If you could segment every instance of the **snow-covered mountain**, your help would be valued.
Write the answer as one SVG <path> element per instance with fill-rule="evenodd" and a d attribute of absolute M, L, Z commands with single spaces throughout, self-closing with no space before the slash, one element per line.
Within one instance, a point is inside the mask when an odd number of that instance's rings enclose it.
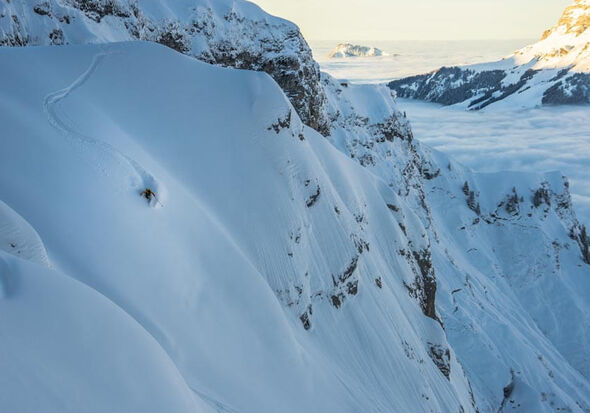
<path fill-rule="evenodd" d="M 71 28 L 70 44 L 84 26 L 94 30 L 79 42 L 102 44 L 0 49 L 0 122 L 0 335 L 0 411 L 46 411 L 405 412 L 590 411 L 590 310 L 590 239 L 575 217 L 566 181 L 560 174 L 474 173 L 441 154 L 419 144 L 385 86 L 353 85 L 323 75 L 312 84 L 324 96 L 321 105 L 329 130 L 307 128 L 287 88 L 262 73 L 213 66 L 154 43 L 109 43 L 125 39 L 120 17 L 107 13 L 97 21 L 81 13 Z M 252 5 L 211 2 L 219 45 L 225 33 L 273 19 Z M 174 11 L 179 2 L 130 2 L 135 7 Z M 69 7 L 70 14 L 86 10 L 90 2 L 56 1 L 51 7 Z M 228 24 L 214 10 L 253 10 Z M 281 50 L 247 45 L 259 48 L 262 58 L 282 60 Z M 287 23 L 268 32 L 278 39 L 293 27 Z M 111 12 L 123 3 L 105 1 L 97 3 Z M 306 63 L 307 51 L 296 58 Z"/>
<path fill-rule="evenodd" d="M 540 41 L 515 53 L 516 60 L 524 64 L 533 59 L 539 59 L 534 69 L 553 68 L 569 68 L 575 72 L 590 72 L 590 0 L 575 0 L 574 4 L 566 8 L 557 25 L 546 31 Z"/>
<path fill-rule="evenodd" d="M 19 0 L 0 2 L 0 45 L 18 46 L 35 45 L 55 45 L 137 40 L 155 41 L 203 61 L 224 66 L 264 71 L 270 74 L 285 92 L 305 123 L 325 134 L 329 128 L 326 114 L 322 111 L 325 97 L 317 87 L 320 75 L 319 67 L 313 59 L 311 51 L 295 24 L 265 13 L 255 4 L 244 1 L 222 0 L 176 0 L 172 1 L 132 0 Z"/>
<path fill-rule="evenodd" d="M 458 67 L 444 67 L 432 73 L 392 81 L 389 85 L 399 96 L 435 102 L 447 105 L 459 104 L 473 110 L 479 110 L 490 106 L 497 107 L 532 107 L 542 105 L 567 104 L 590 104 L 590 0 L 575 0 L 574 4 L 566 8 L 558 24 L 544 33 L 540 41 L 524 48 L 497 62 Z"/>
<path fill-rule="evenodd" d="M 329 53 L 329 58 L 339 58 L 362 57 L 372 57 L 383 56 L 384 54 L 380 49 L 373 47 L 355 45 L 348 43 L 341 43 L 334 49 Z"/>

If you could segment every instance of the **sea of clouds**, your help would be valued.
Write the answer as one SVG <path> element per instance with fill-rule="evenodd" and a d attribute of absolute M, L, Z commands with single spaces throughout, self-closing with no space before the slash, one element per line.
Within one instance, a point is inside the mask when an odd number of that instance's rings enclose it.
<path fill-rule="evenodd" d="M 590 226 L 590 106 L 582 107 L 570 106 L 504 110 L 494 109 L 478 112 L 409 100 L 400 99 L 399 104 L 406 112 L 413 126 L 416 137 L 428 145 L 451 155 L 464 164 L 478 171 L 492 171 L 508 170 L 538 172 L 559 170 L 570 179 L 574 205 L 580 220 Z M 359 44 L 378 47 L 390 55 L 374 58 L 328 59 L 327 54 L 338 42 L 311 42 L 312 49 L 323 70 L 338 78 L 360 83 L 374 83 L 427 72 L 445 66 L 498 60 L 530 42 L 526 40 L 501 40 L 497 41 L 486 41 L 352 42 Z"/>

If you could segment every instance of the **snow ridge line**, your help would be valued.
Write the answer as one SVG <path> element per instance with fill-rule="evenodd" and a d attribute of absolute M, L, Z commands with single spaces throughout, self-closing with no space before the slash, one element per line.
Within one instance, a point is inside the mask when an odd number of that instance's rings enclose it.
<path fill-rule="evenodd" d="M 66 123 L 58 113 L 57 105 L 77 89 L 84 85 L 91 77 L 101 63 L 106 57 L 116 53 L 103 51 L 94 56 L 90 65 L 85 71 L 68 86 L 64 88 L 48 94 L 44 99 L 43 108 L 49 122 L 52 126 L 68 138 L 73 138 L 81 144 L 87 146 L 91 145 L 97 147 L 105 156 L 115 159 L 120 163 L 128 165 L 140 182 L 138 189 L 142 190 L 148 188 L 158 195 L 160 200 L 164 192 L 153 175 L 147 172 L 138 162 L 124 154 L 107 142 L 85 135 L 77 131 Z M 150 203 L 153 207 L 163 206 L 161 202 Z"/>

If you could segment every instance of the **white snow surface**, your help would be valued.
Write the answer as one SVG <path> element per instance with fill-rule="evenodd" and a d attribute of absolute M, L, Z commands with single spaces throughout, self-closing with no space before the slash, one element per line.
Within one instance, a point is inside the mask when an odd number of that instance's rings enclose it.
<path fill-rule="evenodd" d="M 303 125 L 280 88 L 265 74 L 211 66 L 152 43 L 123 43 L 104 45 L 0 49 L 0 120 L 4 128 L 0 140 L 0 228 L 13 228 L 2 236 L 0 319 L 0 411 L 127 411 L 318 412 L 499 411 L 590 411 L 590 335 L 590 272 L 569 232 L 579 230 L 561 174 L 474 173 L 445 156 L 402 137 L 387 135 L 387 122 L 403 123 L 385 86 L 350 85 L 324 77 L 333 125 L 329 140 Z M 430 259 L 438 284 L 435 316 L 446 326 L 426 316 L 410 293 Z M 479 216 L 467 206 L 462 187 L 467 180 L 481 207 Z M 28 243 L 31 252 L 21 256 L 6 251 L 5 242 Z M 534 208 L 531 197 L 538 188 L 546 188 L 549 201 Z M 511 213 L 503 206 L 515 190 L 522 198 Z M 433 348 L 447 364 L 448 379 L 432 360 Z M 139 194 L 148 187 L 157 195 L 150 203 Z M 504 401 L 504 387 L 512 383 L 515 391 Z M 311 323 L 305 330 L 304 314 Z"/>
<path fill-rule="evenodd" d="M 46 267 L 0 251 L 0 387 L 0 409 L 6 412 L 99 412 L 158 411 L 177 412 L 214 411 L 194 395 L 168 355 L 147 331 L 124 311 L 98 292 L 62 273 L 50 270 Z"/>
<path fill-rule="evenodd" d="M 7 205 L 0 200 L 0 250 L 17 256 L 44 266 L 50 266 L 49 260 L 44 245 L 35 230 L 19 215 Z"/>
<path fill-rule="evenodd" d="M 294 113 L 291 127 L 277 134 L 269 125 L 294 110 L 274 82 L 265 74 L 216 68 L 178 54 L 162 46 L 135 43 L 121 45 L 1 50 L 9 63 L 1 68 L 3 121 L 7 122 L 2 154 L 1 194 L 40 234 L 58 270 L 85 283 L 114 302 L 159 343 L 159 349 L 171 358 L 189 387 L 213 407 L 233 411 L 369 411 L 395 405 L 404 410 L 417 410 L 428 404 L 443 410 L 469 406 L 466 380 L 455 360 L 453 386 L 429 359 L 421 339 L 445 343 L 439 324 L 422 316 L 419 308 L 401 287 L 385 292 L 378 305 L 372 271 L 385 272 L 396 260 L 375 257 L 359 264 L 366 275 L 366 292 L 359 294 L 354 313 L 347 303 L 340 310 L 327 305 L 334 277 L 345 269 L 358 253 L 351 237 L 360 230 L 352 214 L 365 203 L 377 207 L 377 214 L 390 217 L 385 204 L 375 202 L 380 196 L 377 181 L 330 146 L 324 138 L 307 128 L 304 142 L 297 137 L 304 128 Z M 313 332 L 304 331 L 299 317 L 311 295 L 319 293 L 314 299 Z M 3 407 L 16 404 L 21 381 L 9 382 L 2 390 Z M 9 368 L 18 369 L 19 352 L 17 346 L 3 350 Z M 149 185 L 160 196 L 158 205 L 150 205 L 138 194 Z M 402 351 L 402 337 L 414 348 L 423 365 L 407 358 Z M 136 387 L 160 397 L 172 396 L 166 388 L 156 391 L 137 378 Z M 121 339 L 121 350 L 113 349 L 112 359 L 125 358 L 134 345 Z M 321 199 L 312 210 L 305 201 L 318 185 L 322 188 Z M 392 244 L 399 231 L 392 221 L 386 239 Z M 92 399 L 82 397 L 70 403 L 80 410 Z M 126 381 L 136 376 L 118 370 L 110 373 Z M 68 383 L 64 373 L 56 369 L 52 374 Z M 16 321 L 21 316 L 17 307 L 10 313 Z M 303 299 L 296 296 L 299 285 L 304 290 Z M 392 348 L 397 348 L 397 357 L 389 357 Z M 57 404 L 68 396 L 59 392 Z M 107 331 L 104 340 L 117 339 Z M 86 334 L 74 327 L 70 334 Z M 46 340 L 62 340 L 57 333 Z M 333 212 L 340 205 L 342 218 Z M 11 335 L 23 334 L 11 327 Z"/>

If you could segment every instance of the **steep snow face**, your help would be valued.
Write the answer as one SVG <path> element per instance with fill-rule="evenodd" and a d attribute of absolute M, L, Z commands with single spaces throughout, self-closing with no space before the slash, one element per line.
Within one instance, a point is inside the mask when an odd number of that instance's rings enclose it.
<path fill-rule="evenodd" d="M 156 341 L 137 321 L 96 291 L 64 274 L 51 270 L 46 267 L 0 251 L 0 370 L 0 407 L 2 411 L 21 412 L 102 412 L 106 411 L 125 412 L 131 411 L 214 412 L 191 392 L 174 364 Z"/>
<path fill-rule="evenodd" d="M 589 291 L 589 266 L 583 263 L 587 248 L 579 243 L 580 237 L 589 242 L 584 228 L 573 221 L 567 185 L 559 174 L 532 176 L 505 173 L 491 174 L 468 174 L 459 166 L 451 162 L 449 171 L 425 183 L 426 204 L 431 206 L 433 238 L 438 235 L 436 248 L 432 248 L 438 286 L 441 291 L 437 298 L 450 342 L 467 371 L 481 409 L 493 412 L 500 405 L 519 407 L 521 411 L 553 411 L 550 394 L 561 394 L 562 399 L 552 403 L 563 408 L 577 403 L 583 412 L 589 407 L 576 396 L 570 399 L 558 390 L 548 390 L 547 384 L 568 387 L 583 392 L 590 371 L 583 355 L 588 342 L 588 319 L 584 314 L 588 309 L 588 303 L 578 289 Z M 546 362 L 549 357 L 538 352 L 550 343 L 585 379 L 576 374 L 567 373 L 559 378 L 564 361 L 555 360 L 552 367 Z M 521 382 L 527 383 L 520 388 L 526 395 L 508 397 L 496 390 L 501 383 Z M 492 373 L 488 368 L 493 362 L 503 365 Z M 470 211 L 466 214 L 460 203 L 465 203 Z M 458 184 L 464 178 L 461 191 Z"/>
<path fill-rule="evenodd" d="M 268 15 L 257 6 L 249 2 L 236 0 L 169 0 L 163 1 L 141 0 L 21 0 L 0 3 L 0 45 L 16 46 L 77 44 L 135 40 L 146 40 L 158 42 L 208 63 L 267 72 L 273 77 L 285 92 L 305 124 L 325 134 L 328 129 L 328 122 L 323 109 L 325 98 L 323 91 L 319 86 L 320 73 L 318 64 L 313 60 L 311 51 L 296 25 L 282 19 Z"/>
<path fill-rule="evenodd" d="M 4 64 L 0 67 L 2 146 L 11 149 L 0 151 L 0 198 L 23 218 L 40 237 L 56 270 L 89 286 L 61 287 L 63 276 L 45 269 L 43 290 L 75 295 L 83 288 L 82 301 L 98 309 L 109 306 L 119 317 L 99 332 L 90 318 L 99 348 L 109 348 L 95 364 L 97 375 L 113 374 L 130 399 L 124 410 L 161 411 L 158 403 L 172 397 L 199 412 L 205 404 L 217 411 L 485 411 L 511 410 L 549 412 L 557 408 L 586 413 L 590 408 L 587 360 L 589 273 L 587 234 L 575 219 L 564 180 L 556 175 L 474 174 L 442 155 L 416 144 L 404 116 L 396 111 L 388 88 L 352 85 L 325 77 L 322 86 L 328 93 L 327 111 L 333 122 L 329 140 L 304 125 L 281 90 L 265 74 L 213 67 L 153 43 L 116 44 L 0 50 Z M 21 379 L 0 388 L 2 411 L 20 404 L 22 392 L 36 384 L 34 357 L 21 358 L 20 347 L 2 343 L 3 355 L 12 369 L 26 372 Z M 45 301 L 34 296 L 25 306 L 6 307 L 1 320 L 14 320 L 6 329 L 14 340 L 45 343 L 47 349 L 68 349 L 53 342 L 52 333 L 42 334 L 35 341 L 14 323 L 28 313 L 45 316 Z M 57 311 L 68 313 L 67 346 L 88 340 L 80 316 L 59 293 Z M 56 363 L 51 371 L 65 388 L 84 374 L 70 374 L 61 358 L 65 352 L 40 354 Z M 15 292 L 41 269 L 1 253 L 25 269 L 3 283 Z M 96 391 L 81 391 L 76 407 L 98 400 L 100 407 L 113 398 L 98 384 L 90 383 Z M 109 368 L 138 347 L 140 355 L 153 357 L 149 374 L 141 363 Z M 63 397 L 63 388 L 45 390 L 35 387 L 40 401 L 59 410 L 54 394 Z M 133 399 L 131 383 L 158 400 L 146 407 Z M 123 335 L 128 328 L 141 329 L 133 339 Z M 151 386 L 160 378 L 169 384 L 158 389 Z M 196 396 L 193 402 L 185 393 L 188 386 Z M 123 332 L 107 330 L 118 323 Z"/>
<path fill-rule="evenodd" d="M 383 56 L 384 54 L 381 50 L 374 47 L 370 47 L 350 44 L 351 43 L 342 43 L 329 53 L 329 58 L 339 58 L 362 57 L 370 57 Z"/>
<path fill-rule="evenodd" d="M 434 73 L 415 76 L 391 82 L 389 86 L 397 92 L 399 96 L 436 102 L 447 105 L 460 104 L 470 109 L 477 110 L 489 107 L 533 107 L 544 104 L 590 104 L 590 4 L 585 0 L 576 0 L 574 5 L 566 8 L 558 24 L 544 33 L 541 40 L 514 53 L 501 61 L 461 67 L 442 68 Z"/>
<path fill-rule="evenodd" d="M 573 366 L 571 388 L 583 392 L 590 374 L 588 363 L 584 359 L 589 341 L 588 301 L 580 291 L 590 291 L 589 239 L 585 228 L 577 222 L 571 204 L 567 181 L 560 174 L 530 175 L 513 173 L 475 174 L 450 159 L 411 140 L 411 131 L 400 135 L 365 133 L 366 128 L 359 125 L 372 123 L 370 116 L 378 114 L 386 105 L 388 93 L 375 87 L 334 83 L 327 87 L 328 95 L 339 95 L 340 107 L 349 101 L 352 113 L 368 116 L 341 117 L 343 128 L 334 130 L 330 139 L 336 147 L 381 178 L 404 202 L 389 201 L 388 205 L 413 245 L 413 233 L 406 228 L 407 208 L 418 216 L 428 235 L 429 245 L 425 254 L 417 254 L 418 275 L 430 261 L 436 280 L 436 306 L 452 347 L 456 350 L 471 382 L 478 406 L 483 411 L 497 411 L 502 404 L 518 406 L 524 411 L 552 411 L 551 405 L 564 407 L 579 403 L 583 412 L 588 406 L 581 396 L 551 401 L 548 394 L 563 394 L 561 390 L 549 390 L 548 386 L 565 384 L 569 379 L 555 379 L 555 369 L 561 370 L 564 361 L 555 361 L 554 367 L 546 367 L 547 357 L 537 352 L 549 342 Z M 523 392 L 519 397 L 505 398 L 501 389 L 514 380 Z M 410 292 L 415 291 L 410 281 L 405 281 Z M 424 292 L 429 283 L 423 283 L 418 290 Z M 427 294 L 417 298 L 423 304 Z M 393 130 L 405 130 L 404 125 Z M 541 408 L 535 404 L 542 399 Z M 403 122 L 403 115 L 395 118 Z"/>
<path fill-rule="evenodd" d="M 222 411 L 417 411 L 474 411 L 467 380 L 439 322 L 424 316 L 419 304 L 409 295 L 402 281 L 414 282 L 413 264 L 395 251 L 409 247 L 382 196 L 397 197 L 382 182 L 342 154 L 317 132 L 305 127 L 278 86 L 266 74 L 217 68 L 197 61 L 155 44 L 136 43 L 120 45 L 5 49 L 1 73 L 3 138 L 0 165 L 0 196 L 31 224 L 42 238 L 55 268 L 95 289 L 129 315 L 153 337 L 199 399 Z M 425 232 L 417 217 L 407 224 L 418 248 L 426 248 Z M 130 365 L 129 381 L 159 397 L 139 376 L 145 371 Z M 8 386 L 1 389 L 2 408 L 20 403 Z M 8 347 L 6 359 L 20 359 L 18 347 Z M 18 320 L 22 309 L 10 308 L 11 319 Z M 24 339 L 20 329 L 8 329 L 16 339 Z M 150 201 L 144 197 L 146 187 L 154 191 Z M 123 351 L 134 347 L 121 339 Z M 34 376 L 26 374 L 23 379 L 28 386 Z M 50 274 L 45 282 L 57 283 Z M 137 405 L 127 410 L 146 410 Z M 105 401 L 102 393 L 91 395 Z M 79 397 L 89 403 L 86 392 Z"/>

